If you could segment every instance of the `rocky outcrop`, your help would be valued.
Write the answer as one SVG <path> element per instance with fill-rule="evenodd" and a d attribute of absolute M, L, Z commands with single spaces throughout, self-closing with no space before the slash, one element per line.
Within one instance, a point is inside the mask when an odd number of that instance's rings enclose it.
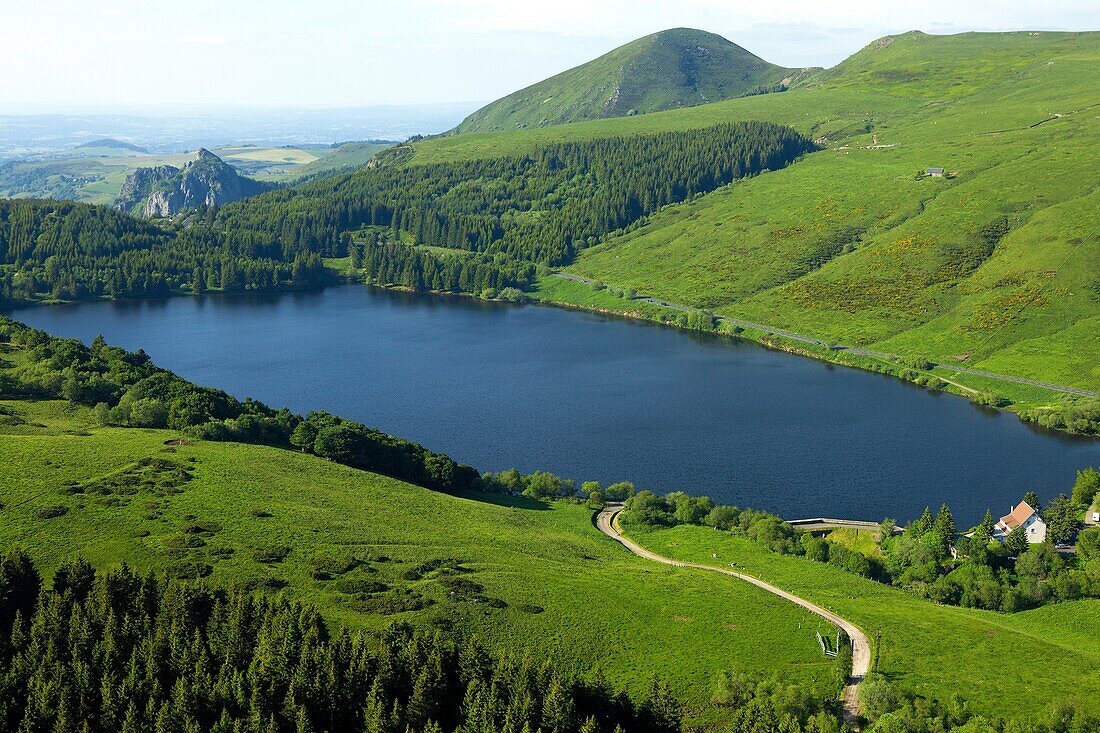
<path fill-rule="evenodd" d="M 171 179 L 180 173 L 180 168 L 168 165 L 138 168 L 125 178 L 115 204 L 115 209 L 129 213 L 134 213 L 138 205 L 142 203 L 157 184 Z"/>
<path fill-rule="evenodd" d="M 147 217 L 170 217 L 181 211 L 195 208 L 220 206 L 264 192 L 274 186 L 239 175 L 234 168 L 209 151 L 200 147 L 197 159 L 186 164 L 182 169 L 171 166 L 160 166 L 153 168 L 139 168 L 127 177 L 116 203 L 117 209 Z"/>

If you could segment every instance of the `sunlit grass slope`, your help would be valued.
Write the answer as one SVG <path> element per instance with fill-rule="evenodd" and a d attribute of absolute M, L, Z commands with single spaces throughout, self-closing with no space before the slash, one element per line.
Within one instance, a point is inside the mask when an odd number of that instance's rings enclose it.
<path fill-rule="evenodd" d="M 642 37 L 588 62 L 501 98 L 470 114 L 457 129 L 462 132 L 532 128 L 590 119 L 618 117 L 702 104 L 735 97 L 792 80 L 802 72 L 773 65 L 720 36 L 696 29 L 674 28 Z"/>
<path fill-rule="evenodd" d="M 831 138 L 823 150 L 782 171 L 767 174 L 659 213 L 644 226 L 586 251 L 571 269 L 577 273 L 672 300 L 837 341 L 1091 389 L 1100 388 L 1100 212 L 1096 190 L 1100 158 L 1100 99 L 1094 98 L 1100 39 L 1098 34 L 1028 34 L 948 36 L 906 35 L 881 48 L 873 46 L 820 77 L 816 85 L 780 95 L 788 106 L 802 98 L 809 108 L 824 109 L 817 100 L 873 89 L 907 105 L 902 109 L 867 114 L 869 132 Z M 958 172 L 948 179 L 916 176 L 929 166 Z"/>
<path fill-rule="evenodd" d="M 1100 661 L 1100 601 L 1090 600 L 1058 604 L 1012 615 L 932 604 L 905 591 L 872 581 L 832 566 L 797 557 L 776 555 L 752 542 L 707 528 L 684 525 L 634 536 L 648 549 L 674 558 L 723 566 L 736 562 L 738 568 L 827 607 L 856 623 L 879 645 L 874 669 L 909 689 L 945 700 L 957 694 L 975 709 L 986 714 L 1016 717 L 1047 708 L 1052 700 L 1076 701 L 1087 705 L 1100 694 L 1100 678 L 1093 673 Z M 1041 669 L 1035 667 L 1033 659 L 1042 659 Z"/>
<path fill-rule="evenodd" d="M 170 431 L 94 427 L 88 411 L 61 402 L 8 402 L 0 437 L 0 546 L 23 545 L 47 569 L 78 554 L 103 567 L 126 563 L 186 576 L 200 573 L 209 583 L 267 588 L 310 600 L 335 621 L 373 630 L 400 620 L 461 626 L 495 645 L 530 649 L 572 661 L 580 671 L 601 666 L 614 681 L 640 691 L 654 672 L 669 678 L 694 709 L 702 711 L 716 672 L 726 668 L 792 680 L 827 677 L 829 670 L 814 633 L 831 631 L 819 619 L 758 589 L 706 572 L 669 568 L 633 556 L 592 527 L 592 510 L 580 505 L 445 495 L 287 450 L 228 443 L 165 444 L 179 437 Z M 879 669 L 912 690 L 945 698 L 958 691 L 980 709 L 1014 716 L 1068 695 L 1084 699 L 1100 693 L 1100 685 L 1090 672 L 1100 660 L 1100 602 L 1063 604 L 1013 616 L 939 606 L 828 566 L 774 555 L 749 542 L 707 529 L 681 527 L 641 536 L 643 543 L 665 554 L 725 565 L 731 562 L 841 613 L 882 639 Z M 1043 675 L 1034 672 L 1035 655 L 1045 660 Z"/>
<path fill-rule="evenodd" d="M 290 451 L 250 445 L 206 442 L 168 446 L 178 435 L 169 431 L 93 427 L 89 412 L 61 402 L 4 402 L 17 413 L 0 428 L 0 546 L 23 545 L 47 570 L 78 554 L 103 567 L 122 563 L 184 575 L 208 572 L 207 583 L 278 588 L 317 604 L 332 620 L 377 630 L 395 621 L 453 624 L 474 632 L 493 645 L 527 648 L 574 662 L 580 671 L 601 667 L 616 682 L 642 692 L 655 672 L 671 680 L 691 704 L 707 702 L 715 673 L 728 668 L 789 679 L 826 678 L 831 668 L 818 647 L 814 632 L 829 629 L 803 611 L 754 588 L 716 582 L 708 574 L 675 572 L 631 556 L 596 530 L 585 506 L 446 495 Z"/>

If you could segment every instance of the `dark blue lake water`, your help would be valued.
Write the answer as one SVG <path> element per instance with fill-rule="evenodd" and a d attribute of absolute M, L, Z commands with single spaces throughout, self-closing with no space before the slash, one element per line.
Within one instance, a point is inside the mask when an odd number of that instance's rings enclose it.
<path fill-rule="evenodd" d="M 660 492 L 681 489 L 725 502 L 771 510 L 789 518 L 819 516 L 912 519 L 925 506 L 949 502 L 961 524 L 977 521 L 988 506 L 998 515 L 1032 488 L 1045 499 L 1071 487 L 1076 469 L 1100 463 L 1100 443 L 1033 430 L 1013 416 L 978 408 L 958 397 L 933 394 L 888 377 L 833 366 L 739 342 L 562 309 L 486 303 L 469 299 L 402 294 L 350 285 L 310 293 L 222 296 L 129 302 L 105 302 L 25 309 L 10 315 L 52 333 L 90 341 L 98 334 L 128 349 L 144 348 L 158 364 L 199 383 L 303 412 L 322 408 L 422 443 L 482 470 L 544 469 L 580 480 L 629 480 Z"/>

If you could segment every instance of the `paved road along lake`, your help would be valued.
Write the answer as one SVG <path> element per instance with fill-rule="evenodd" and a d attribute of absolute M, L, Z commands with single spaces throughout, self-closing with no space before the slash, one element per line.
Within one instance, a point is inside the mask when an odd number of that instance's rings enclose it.
<path fill-rule="evenodd" d="M 1100 443 L 1031 429 L 1013 416 L 975 407 L 962 398 L 932 393 L 888 377 L 824 364 L 745 343 L 561 309 L 488 303 L 468 299 L 406 294 L 349 285 L 308 293 L 218 296 L 127 302 L 102 302 L 24 309 L 10 314 L 36 327 L 89 342 L 98 334 L 129 349 L 144 348 L 157 363 L 196 382 L 299 411 L 324 409 L 423 443 L 483 470 L 544 469 L 580 480 L 629 480 L 660 492 L 681 489 L 739 505 L 763 508 L 789 517 L 914 518 L 924 506 L 949 502 L 961 523 L 976 522 L 987 507 L 1001 515 L 1030 488 L 1046 499 L 1071 486 L 1076 469 L 1100 463 Z"/>

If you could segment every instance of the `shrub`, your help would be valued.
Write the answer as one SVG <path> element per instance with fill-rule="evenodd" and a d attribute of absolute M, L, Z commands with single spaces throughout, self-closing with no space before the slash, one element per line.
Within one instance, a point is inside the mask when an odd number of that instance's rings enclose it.
<path fill-rule="evenodd" d="M 316 555 L 310 558 L 309 562 L 316 572 L 327 574 L 331 576 L 342 575 L 356 568 L 361 563 L 358 559 L 350 555 L 346 555 L 338 557 L 326 555 Z"/>
<path fill-rule="evenodd" d="M 64 515 L 68 513 L 69 507 L 62 505 L 53 505 L 39 508 L 36 513 L 39 518 L 46 519 L 56 518 Z"/>
<path fill-rule="evenodd" d="M 268 545 L 253 548 L 253 557 L 258 562 L 266 564 L 274 564 L 283 562 L 290 553 L 290 548 L 283 545 Z"/>
<path fill-rule="evenodd" d="M 1004 396 L 987 392 L 979 392 L 972 395 L 970 399 L 976 404 L 998 408 L 1003 408 L 1012 404 L 1010 399 Z"/>

